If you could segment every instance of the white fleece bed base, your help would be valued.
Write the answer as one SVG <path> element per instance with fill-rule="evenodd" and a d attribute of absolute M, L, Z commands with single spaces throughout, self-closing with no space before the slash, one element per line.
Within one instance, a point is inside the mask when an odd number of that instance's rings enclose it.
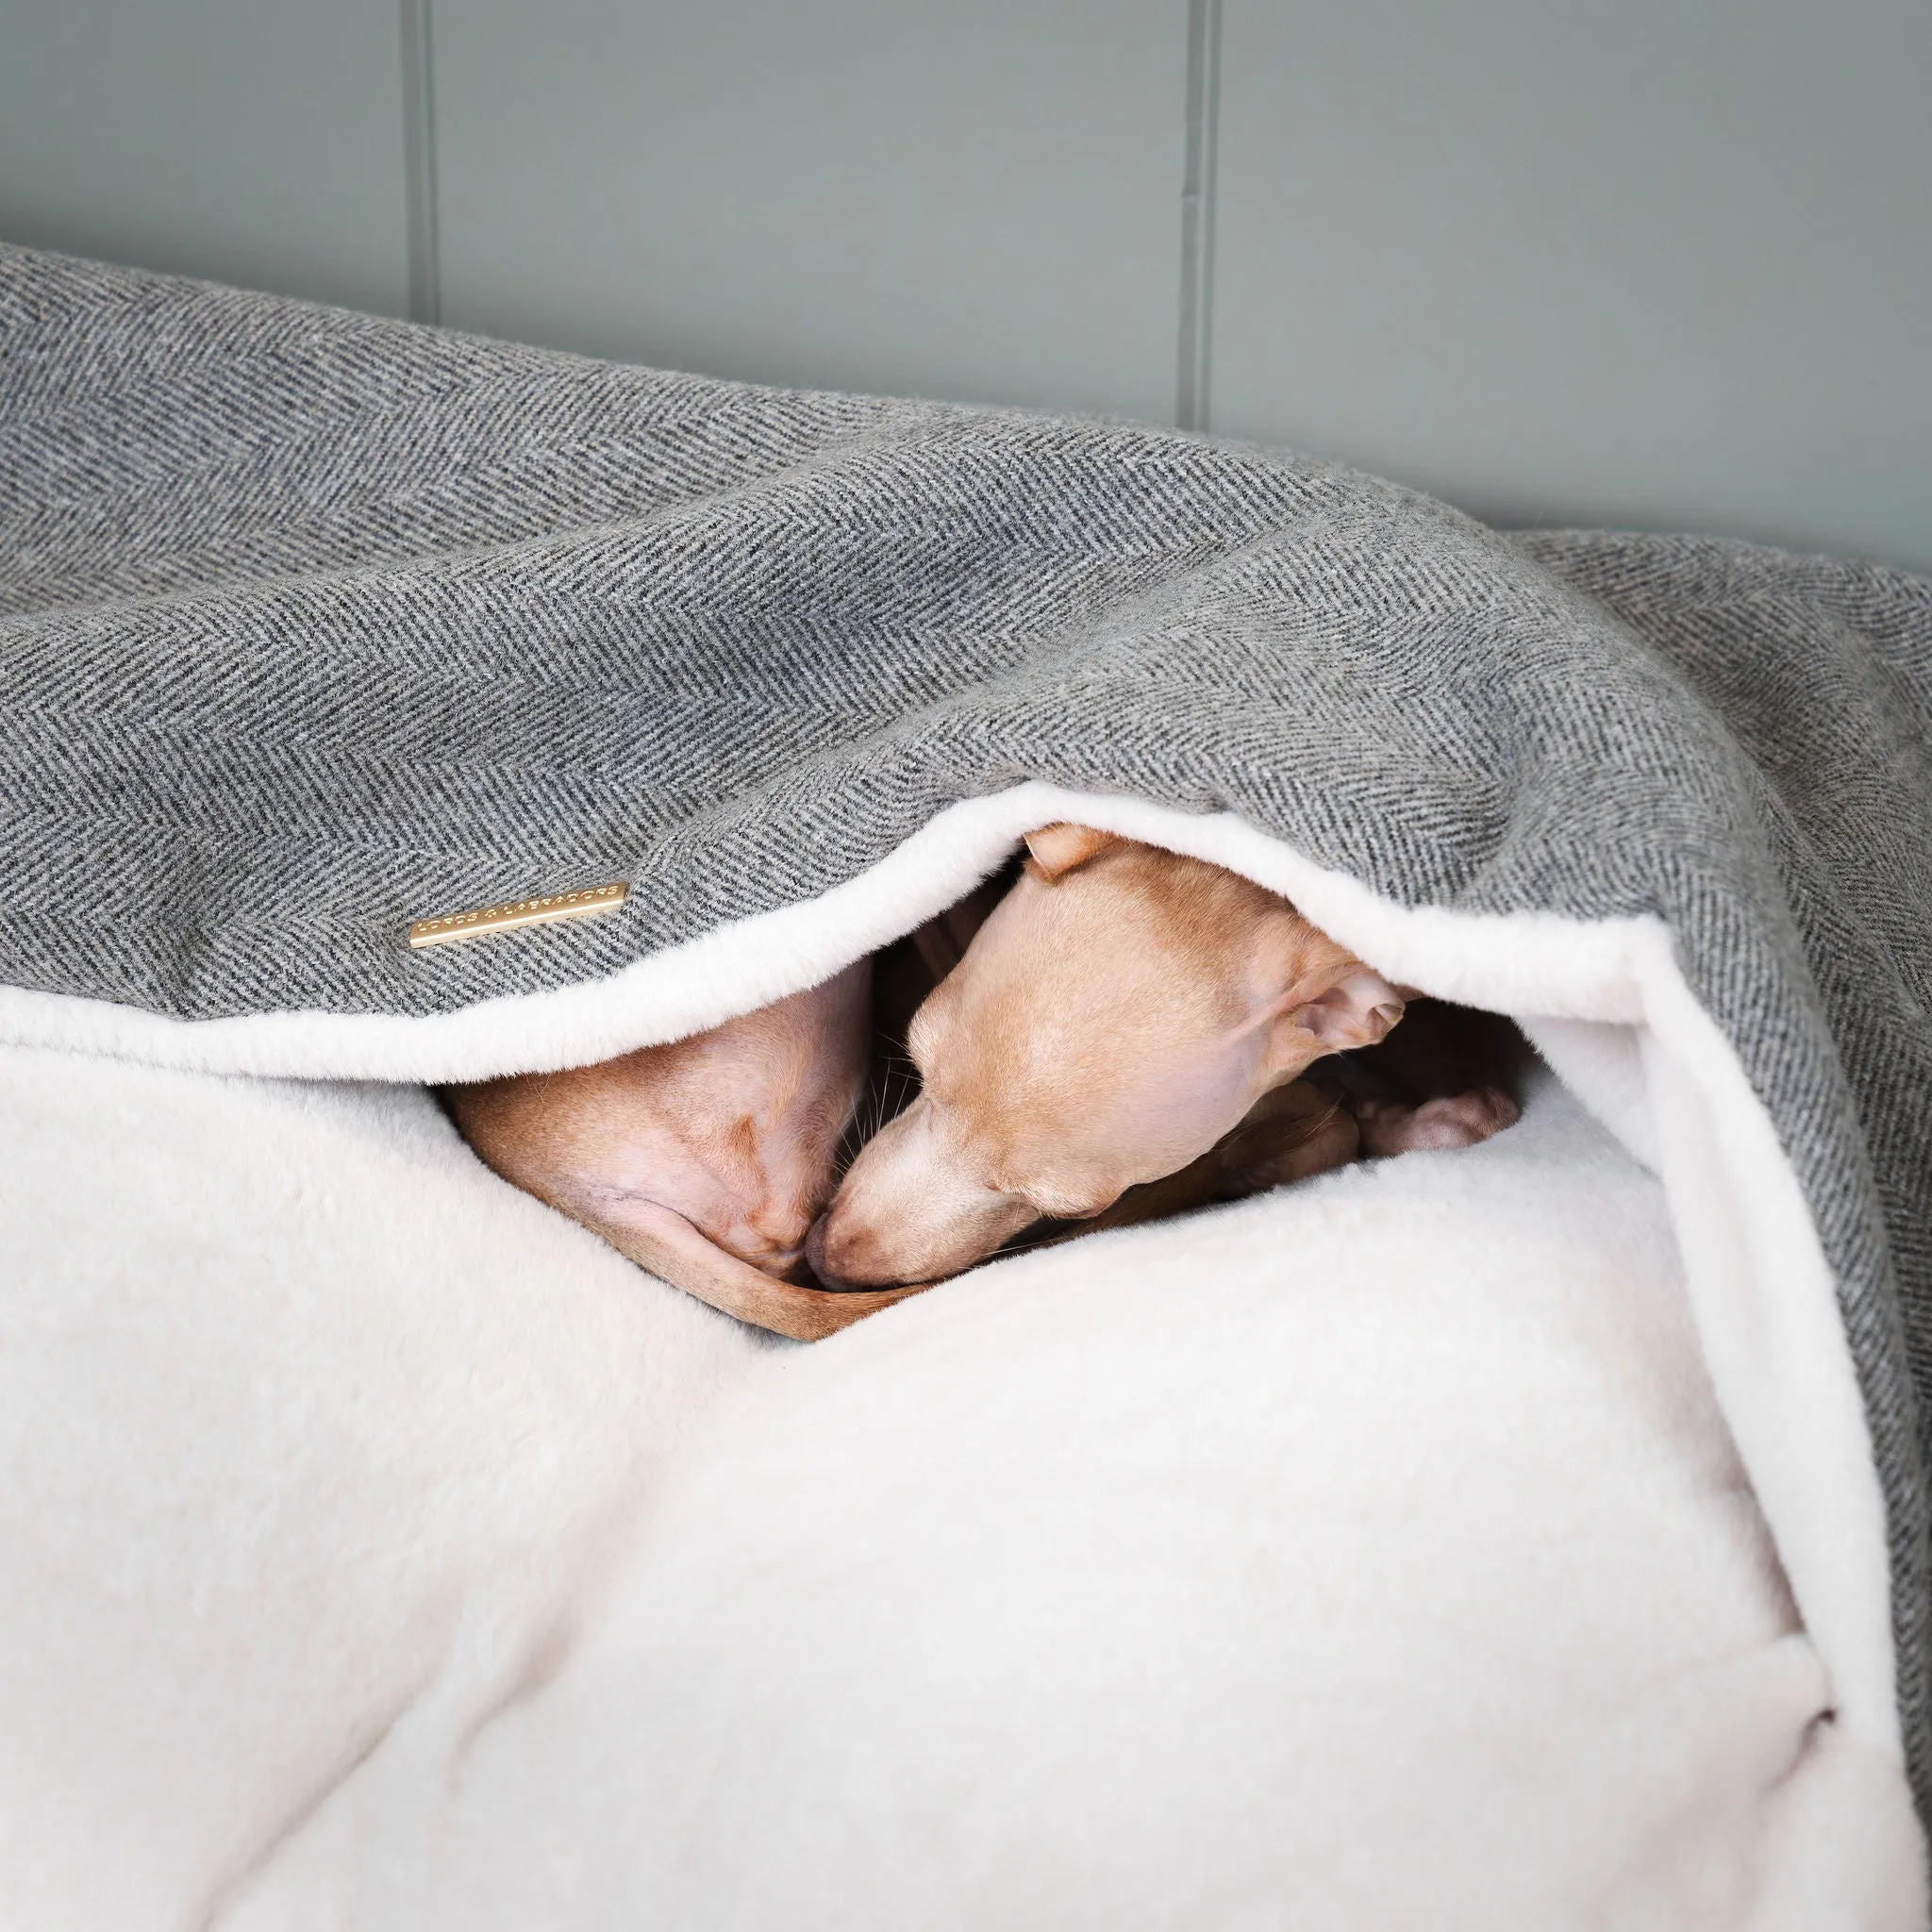
<path fill-rule="evenodd" d="M 1033 1927 L 1912 1927 L 1924 1922 L 1920 1840 L 1896 1758 L 1843 1727 L 1700 1363 L 1660 1186 L 1550 1080 L 1514 1130 L 1478 1149 L 1358 1167 L 1230 1208 L 1007 1260 L 807 1349 L 758 1337 L 663 1286 L 479 1167 L 421 1089 L 249 1081 L 17 1047 L 0 1052 L 0 1924 L 29 1928 Z"/>

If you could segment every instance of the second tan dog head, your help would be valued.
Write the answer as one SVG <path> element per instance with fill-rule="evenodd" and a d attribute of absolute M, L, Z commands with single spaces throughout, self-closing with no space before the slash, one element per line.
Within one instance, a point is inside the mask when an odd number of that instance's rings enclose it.
<path fill-rule="evenodd" d="M 493 1171 L 601 1233 L 622 1250 L 663 1273 L 661 1244 L 639 1246 L 636 1231 L 657 1229 L 666 1209 L 724 1254 L 774 1277 L 795 1272 L 808 1230 L 833 1191 L 837 1146 L 865 1077 L 869 1042 L 870 962 L 859 962 L 824 984 L 683 1040 L 565 1072 L 521 1075 L 445 1090 L 464 1137 Z"/>
<path fill-rule="evenodd" d="M 1274 895 L 1224 869 L 1086 827 L 1060 824 L 1031 835 L 1024 872 L 915 1017 L 907 1044 L 924 1082 L 921 1097 L 864 1147 L 810 1241 L 811 1263 L 829 1285 L 866 1286 L 940 1278 L 968 1267 L 1040 1217 L 1080 1218 L 1101 1213 L 1127 1188 L 1183 1169 L 1238 1124 L 1260 1097 L 1324 1055 L 1379 1041 L 1403 1013 L 1396 990 Z"/>

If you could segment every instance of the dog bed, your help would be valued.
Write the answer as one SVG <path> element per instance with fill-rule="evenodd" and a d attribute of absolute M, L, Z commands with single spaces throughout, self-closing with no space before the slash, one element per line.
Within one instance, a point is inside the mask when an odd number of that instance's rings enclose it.
<path fill-rule="evenodd" d="M 1830 1675 L 1799 1619 L 1699 1358 L 1660 1186 L 1551 1082 L 1533 1092 L 1524 1123 L 1481 1149 L 1360 1167 L 1212 1214 L 1011 1258 L 811 1348 L 768 1341 L 660 1285 L 482 1169 L 420 1089 L 211 1077 L 38 1049 L 0 1050 L 8 1289 L 0 1310 L 0 1458 L 8 1472 L 0 1776 L 8 1923 L 40 1927 L 377 1927 L 1444 1924 L 1910 1927 L 1921 1910 L 1918 1831 L 1897 1764 L 1833 1720 Z"/>
<path fill-rule="evenodd" d="M 1324 464 L 1127 426 L 773 391 L 596 364 L 16 250 L 0 257 L 0 1030 L 43 1084 L 92 1094 L 117 1154 L 20 1197 L 22 1307 L 111 1308 L 74 1332 L 120 1408 L 163 1425 L 152 1456 L 99 1471 L 80 1423 L 20 1448 L 14 1545 L 75 1592 L 71 1670 L 58 1614 L 9 1645 L 33 1722 L 8 1727 L 14 1781 L 65 1789 L 98 1832 L 168 1813 L 170 1686 L 235 1729 L 236 1771 L 207 1788 L 196 1896 L 261 1923 L 408 1922 L 420 1897 L 485 1880 L 597 1923 L 609 1899 L 670 1901 L 665 1923 L 773 1923 L 774 1888 L 798 1883 L 885 1915 L 918 1874 L 864 1838 L 885 1710 L 828 1670 L 797 1692 L 836 1617 L 779 1521 L 708 1544 L 683 1504 L 749 1523 L 756 1472 L 815 1457 L 856 1508 L 813 1546 L 891 1535 L 904 1500 L 838 1463 L 840 1401 L 741 1406 L 659 1519 L 638 1500 L 659 1417 L 772 1357 L 698 1310 L 644 1353 L 695 1391 L 581 1452 L 622 1476 L 574 1476 L 562 1515 L 507 1493 L 493 1576 L 576 1565 L 604 1584 L 549 1622 L 469 1587 L 457 1555 L 379 1647 L 389 1729 L 329 1690 L 335 1573 L 321 1505 L 379 1466 L 414 1375 L 480 1376 L 482 1337 L 424 1303 L 422 1345 L 387 1384 L 365 1364 L 265 1380 L 258 1432 L 311 1422 L 312 1459 L 250 1462 L 260 1446 L 217 1404 L 194 1452 L 275 1491 L 318 1536 L 260 1573 L 307 1634 L 239 1641 L 222 1568 L 261 1512 L 167 1482 L 201 1392 L 158 1283 L 269 1268 L 286 1234 L 331 1316 L 409 1305 L 415 1274 L 371 1271 L 385 1242 L 474 1253 L 490 1218 L 429 1185 L 407 1201 L 375 1184 L 434 1139 L 408 1097 L 257 1084 L 286 1077 L 424 1082 L 595 1059 L 761 1004 L 909 929 L 1000 864 L 1022 831 L 1072 817 L 1233 867 L 1285 894 L 1378 970 L 1421 991 L 1516 1014 L 1594 1120 L 1656 1175 L 1705 1369 L 1790 1598 L 1689 1658 L 1775 1642 L 1811 1690 L 1748 1703 L 1785 1740 L 1746 1775 L 1765 1859 L 1773 1814 L 1817 1819 L 1850 1765 L 1881 1833 L 1931 1774 L 1924 1465 L 1919 1420 L 1932 1290 L 1932 589 L 1897 573 L 1730 544 L 1566 532 L 1507 540 L 1406 491 Z M 1108 1796 L 1054 1836 L 1000 1808 L 993 1758 L 1025 1730 L 1026 1674 L 944 1625 L 965 1684 L 975 1671 L 1017 1700 L 936 1751 L 905 1825 L 943 1895 L 1017 1908 L 1098 1869 L 1098 1840 L 1171 1799 L 1182 1704 L 1148 1708 L 1145 1784 L 1096 1711 L 1174 1679 L 1246 1701 L 1214 1646 L 1169 1624 L 1096 1633 L 1091 1677 L 1041 1711 L 1041 1748 Z M 873 1412 L 901 1367 L 893 1338 L 985 1321 L 1217 1242 L 1207 1223 L 1000 1267 L 878 1318 L 788 1374 Z M 248 1129 L 198 1145 L 176 1105 L 340 1110 L 282 1208 L 224 1191 Z M 692 1606 L 739 1594 L 731 1564 L 799 1557 L 796 1616 L 731 1627 L 753 1666 L 727 1723 L 696 1690 Z M 118 1494 L 177 1601 L 132 1572 L 125 1599 L 170 1606 L 131 1678 L 89 1662 L 81 1606 L 115 1592 Z M 1435 1595 L 1379 1630 L 1392 1700 L 1459 1724 L 1482 1761 L 1482 1709 L 1433 1705 L 1429 1619 L 1495 1567 L 1443 1555 Z M 500 1468 L 451 1440 L 395 1492 L 516 1482 L 555 1454 L 571 1401 L 509 1420 Z M 411 949 L 410 923 L 625 881 L 608 917 Z M 298 1774 L 255 1774 L 246 1705 L 312 1679 L 332 1715 Z M 680 1790 L 763 1790 L 773 1826 L 643 1834 L 636 1808 Z M 1147 1501 L 1177 1531 L 1202 1397 L 1180 1392 Z M 1767 1891 L 1741 1852 L 1700 1895 L 1746 1914 L 1750 1898 L 1853 1882 L 1807 1853 Z M 626 1784 L 590 1719 L 634 1707 L 679 1743 Z M 1546 1780 L 1506 1740 L 1465 1779 L 1509 1821 L 1514 1858 L 1536 1826 L 1507 1793 Z M 648 1283 L 544 1222 L 576 1266 L 604 1269 L 598 1321 L 638 1321 Z M 746 1752 L 844 1793 L 825 1813 L 773 1809 Z M 1358 1806 L 1340 1917 L 1397 1850 Z M 1682 1803 L 1653 1824 L 1704 1842 L 1700 1806 L 1736 1790 L 1680 1760 Z M 515 1794 L 548 1763 L 583 1781 L 579 1830 Z M 990 1464 L 986 1510 L 965 1524 L 1039 1582 Z M 691 1659 L 690 1699 L 608 1675 L 612 1656 Z M 1149 1924 L 1222 1909 L 1145 1863 Z M 1314 1775 L 1259 1781 L 1291 1817 L 1283 1843 L 1313 1842 Z M 847 1708 L 874 1730 L 837 1776 L 810 1755 Z M 89 1757 L 92 1696 L 156 1749 Z M 58 1848 L 33 1806 L 11 1806 L 15 1870 Z M 1300 1532 L 1242 1504 L 1255 1565 Z M 1552 1563 L 1581 1562 L 1591 1530 L 1548 1513 Z M 912 1667 L 859 1623 L 927 1736 Z M 1277 1264 L 1230 1261 L 1229 1292 L 1258 1292 Z M 982 1838 L 944 1839 L 942 1811 L 979 1808 Z M 532 1250 L 521 1292 L 564 1295 Z M 1349 1601 L 1332 1549 L 1310 1591 Z M 1055 1341 L 1042 1312 L 1040 1361 L 1098 1345 Z"/>

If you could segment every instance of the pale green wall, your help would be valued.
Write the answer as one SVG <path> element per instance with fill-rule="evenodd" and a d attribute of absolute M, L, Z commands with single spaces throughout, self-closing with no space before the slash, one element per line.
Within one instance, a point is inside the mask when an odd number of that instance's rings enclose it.
<path fill-rule="evenodd" d="M 441 0 L 435 30 L 444 316 L 464 326 L 758 379 L 1161 416 L 1172 408 L 1183 92 L 1175 72 L 1173 0 L 841 1 L 711 0 L 677 8 L 588 0 Z"/>
<path fill-rule="evenodd" d="M 1209 398 L 1216 430 L 1292 441 L 1417 482 L 1501 520 L 1698 527 L 1932 567 L 1932 7 L 1927 0 L 1223 0 Z M 458 325 L 734 375 L 1174 418 L 1179 315 L 1188 0 L 431 0 L 441 314 Z M 401 313 L 409 304 L 401 28 L 395 0 L 0 0 L 0 234 Z"/>
<path fill-rule="evenodd" d="M 394 312 L 408 304 L 396 0 L 0 0 L 0 238 Z"/>
<path fill-rule="evenodd" d="M 1702 527 L 1791 544 L 1857 551 L 1932 569 L 1932 0 L 1486 0 L 1463 6 L 1377 0 L 1291 7 L 1226 0 L 1215 401 L 1219 422 L 1385 471 L 1509 520 Z"/>

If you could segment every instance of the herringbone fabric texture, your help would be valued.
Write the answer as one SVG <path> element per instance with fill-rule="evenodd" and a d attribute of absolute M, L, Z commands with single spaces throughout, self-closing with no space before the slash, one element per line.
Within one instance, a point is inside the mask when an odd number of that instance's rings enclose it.
<path fill-rule="evenodd" d="M 1922 1803 L 1932 1790 L 1925 1414 L 1932 1369 L 1932 584 L 1891 571 L 1715 541 L 1568 532 L 1510 540 L 1399 487 L 1298 457 L 1125 425 L 749 387 L 594 362 L 22 251 L 0 260 L 0 977 L 191 1017 L 292 1008 L 423 1014 L 593 977 L 726 922 L 814 894 L 874 863 L 950 803 L 1035 777 L 1243 817 L 1397 902 L 1602 918 L 1656 913 L 1779 1127 L 1840 1280 L 1890 1507 L 1902 1692 Z M 633 889 L 621 916 L 413 955 L 402 943 L 410 918 L 623 877 Z"/>

